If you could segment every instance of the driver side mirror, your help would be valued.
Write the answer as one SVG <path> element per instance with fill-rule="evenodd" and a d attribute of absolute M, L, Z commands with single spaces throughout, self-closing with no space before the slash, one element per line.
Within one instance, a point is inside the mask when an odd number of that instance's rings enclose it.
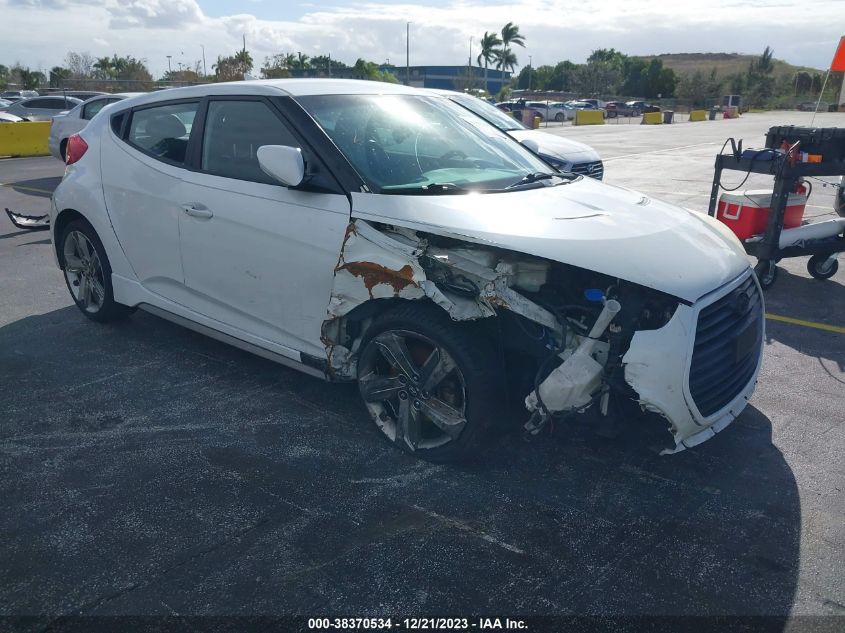
<path fill-rule="evenodd" d="M 265 145 L 258 148 L 256 155 L 260 168 L 271 177 L 288 187 L 296 187 L 303 182 L 305 175 L 305 165 L 300 148 L 280 145 Z"/>
<path fill-rule="evenodd" d="M 531 139 L 524 139 L 520 141 L 522 145 L 531 151 L 535 153 L 539 153 L 539 144 L 535 140 Z"/>

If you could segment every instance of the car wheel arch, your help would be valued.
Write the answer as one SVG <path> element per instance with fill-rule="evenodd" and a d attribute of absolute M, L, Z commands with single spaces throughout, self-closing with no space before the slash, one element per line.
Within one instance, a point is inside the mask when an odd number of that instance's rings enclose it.
<path fill-rule="evenodd" d="M 88 224 L 96 234 L 96 230 L 87 218 L 80 212 L 71 208 L 61 210 L 53 222 L 53 244 L 58 260 L 60 268 L 64 270 L 64 264 L 61 243 L 61 238 L 67 225 L 74 220 L 81 220 Z"/>

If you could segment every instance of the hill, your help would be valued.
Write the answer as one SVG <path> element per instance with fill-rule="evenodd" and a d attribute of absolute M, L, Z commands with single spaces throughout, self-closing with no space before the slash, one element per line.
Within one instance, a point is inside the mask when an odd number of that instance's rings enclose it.
<path fill-rule="evenodd" d="M 698 71 L 708 75 L 715 66 L 719 77 L 724 77 L 737 73 L 746 73 L 752 60 L 757 59 L 760 55 L 755 55 L 731 53 L 680 53 L 678 54 L 664 54 L 649 56 L 641 56 L 637 58 L 647 61 L 656 58 L 662 61 L 664 67 L 672 69 L 677 75 L 681 75 Z M 805 71 L 813 74 L 817 73 L 824 74 L 825 70 L 801 66 L 795 66 L 782 60 L 773 59 L 774 67 L 773 75 L 777 78 L 786 77 L 793 77 L 796 72 Z"/>

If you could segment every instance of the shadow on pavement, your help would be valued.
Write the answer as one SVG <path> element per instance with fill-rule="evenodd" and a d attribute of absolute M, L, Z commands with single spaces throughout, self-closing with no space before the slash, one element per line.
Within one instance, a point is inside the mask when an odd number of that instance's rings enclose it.
<path fill-rule="evenodd" d="M 8 187 L 21 194 L 30 196 L 50 198 L 54 190 L 62 180 L 62 175 L 55 177 L 49 177 L 32 179 L 19 181 L 7 184 Z"/>
<path fill-rule="evenodd" d="M 659 457 L 650 448 L 660 425 L 632 418 L 617 440 L 598 439 L 583 423 L 559 424 L 554 433 L 526 445 L 516 433 L 499 439 L 479 463 L 458 467 L 431 465 L 404 455 L 383 441 L 365 414 L 353 385 L 330 385 L 224 345 L 139 311 L 124 323 L 104 326 L 88 322 L 72 307 L 20 320 L 0 328 L 0 383 L 8 386 L 0 399 L 0 446 L 3 452 L 0 576 L 2 614 L 319 614 L 390 615 L 493 613 L 500 615 L 769 615 L 778 629 L 794 602 L 799 564 L 801 507 L 794 474 L 772 441 L 772 423 L 753 406 L 711 442 L 674 456 Z"/>
<path fill-rule="evenodd" d="M 841 327 L 845 327 L 845 288 L 841 272 L 828 280 L 818 280 L 792 274 L 788 270 L 780 269 L 776 283 L 766 294 L 766 309 L 769 313 Z M 840 371 L 845 371 L 845 335 L 771 320 L 766 323 L 767 342 L 777 341 L 811 357 L 830 360 L 836 363 Z M 840 265 L 845 265 L 845 254 Z"/>

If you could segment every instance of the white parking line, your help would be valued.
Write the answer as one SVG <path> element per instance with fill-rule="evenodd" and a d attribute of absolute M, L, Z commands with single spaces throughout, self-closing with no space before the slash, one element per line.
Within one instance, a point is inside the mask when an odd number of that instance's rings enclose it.
<path fill-rule="evenodd" d="M 635 153 L 625 155 L 615 156 L 609 158 L 605 158 L 603 162 L 625 158 L 644 155 L 671 152 L 677 150 L 714 145 L 719 145 L 719 142 L 706 142 L 704 143 L 674 147 Z"/>

